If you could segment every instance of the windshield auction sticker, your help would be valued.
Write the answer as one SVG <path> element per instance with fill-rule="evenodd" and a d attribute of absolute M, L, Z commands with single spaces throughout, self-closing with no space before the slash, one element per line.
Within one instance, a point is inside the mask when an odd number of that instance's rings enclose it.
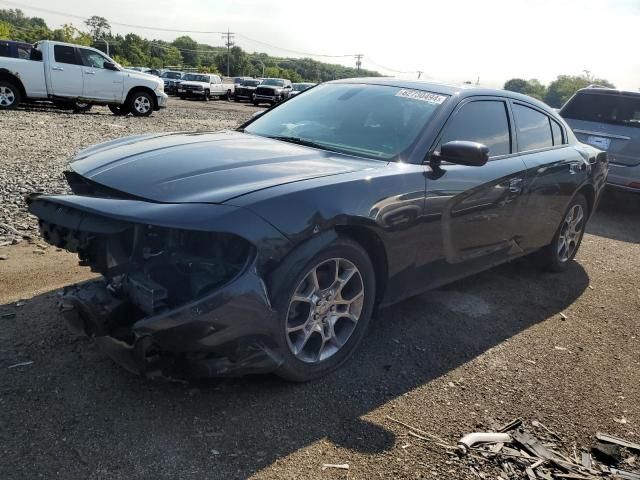
<path fill-rule="evenodd" d="M 403 97 L 426 102 L 434 104 L 442 104 L 446 100 L 446 96 L 424 91 L 419 90 L 405 89 L 400 89 L 395 96 Z"/>

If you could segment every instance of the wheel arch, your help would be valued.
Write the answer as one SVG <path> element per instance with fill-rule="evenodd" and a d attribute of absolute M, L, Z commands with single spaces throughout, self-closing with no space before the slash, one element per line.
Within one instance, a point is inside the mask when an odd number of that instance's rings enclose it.
<path fill-rule="evenodd" d="M 138 91 L 142 91 L 150 95 L 153 103 L 153 109 L 156 110 L 158 109 L 157 98 L 154 92 L 151 88 L 144 86 L 133 86 L 129 91 L 126 98 L 124 103 L 128 105 L 131 100 L 132 96 Z"/>
<path fill-rule="evenodd" d="M 20 91 L 21 96 L 22 94 L 23 100 L 27 98 L 26 90 L 20 78 L 9 70 L 2 68 L 0 71 L 0 80 L 9 82 L 13 83 L 17 86 Z"/>
<path fill-rule="evenodd" d="M 595 189 L 592 184 L 587 183 L 580 188 L 575 194 L 582 194 L 587 201 L 587 205 L 589 210 L 588 215 L 589 219 L 593 215 L 595 208 L 595 204 L 596 194 Z"/>

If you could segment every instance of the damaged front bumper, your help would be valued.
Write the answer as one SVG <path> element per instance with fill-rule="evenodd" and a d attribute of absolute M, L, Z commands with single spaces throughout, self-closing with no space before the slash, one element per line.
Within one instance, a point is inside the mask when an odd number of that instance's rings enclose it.
<path fill-rule="evenodd" d="M 79 254 L 80 263 L 101 274 L 101 279 L 67 287 L 60 302 L 60 309 L 74 330 L 95 338 L 97 345 L 110 357 L 131 372 L 153 377 L 192 378 L 241 375 L 274 371 L 282 362 L 276 341 L 276 314 L 271 306 L 268 289 L 263 279 L 271 267 L 287 249 L 288 240 L 272 226 L 247 210 L 220 205 L 194 204 L 158 204 L 136 200 L 77 196 L 33 196 L 28 199 L 29 210 L 38 217 L 42 236 L 48 243 Z"/>
<path fill-rule="evenodd" d="M 272 335 L 276 318 L 269 302 L 264 284 L 252 265 L 247 271 L 227 285 L 196 301 L 137 321 L 129 328 L 118 328 L 118 315 L 126 315 L 128 307 L 123 300 L 114 295 L 102 279 L 67 287 L 58 307 L 74 331 L 93 337 L 101 350 L 130 372 L 151 377 L 162 376 L 177 378 L 201 378 L 223 376 L 236 376 L 274 371 L 282 362 Z"/>

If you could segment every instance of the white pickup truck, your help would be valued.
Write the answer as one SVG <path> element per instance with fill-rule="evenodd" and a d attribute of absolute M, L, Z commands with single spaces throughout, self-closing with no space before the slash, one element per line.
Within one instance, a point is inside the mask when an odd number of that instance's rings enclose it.
<path fill-rule="evenodd" d="M 212 97 L 217 97 L 229 100 L 235 91 L 235 85 L 232 83 L 224 83 L 219 75 L 211 74 L 187 73 L 183 78 L 178 87 L 178 96 L 182 99 L 189 97 L 196 97 L 201 98 L 207 101 Z"/>
<path fill-rule="evenodd" d="M 121 115 L 131 113 L 135 116 L 148 116 L 154 111 L 166 106 L 167 100 L 162 79 L 154 76 L 125 69 L 98 50 L 88 47 L 52 41 L 40 41 L 34 45 L 30 58 L 18 58 L 0 57 L 0 110 L 14 108 L 22 102 L 48 100 L 58 104 L 70 104 L 107 105 L 114 114 Z"/>

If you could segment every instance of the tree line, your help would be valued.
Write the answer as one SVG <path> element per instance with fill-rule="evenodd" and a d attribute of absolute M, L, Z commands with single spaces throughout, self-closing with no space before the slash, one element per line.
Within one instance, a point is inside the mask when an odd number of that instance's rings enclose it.
<path fill-rule="evenodd" d="M 31 43 L 41 40 L 53 40 L 89 46 L 105 51 L 108 42 L 110 56 L 123 66 L 142 66 L 152 68 L 196 69 L 201 72 L 227 74 L 227 61 L 229 61 L 229 76 L 274 77 L 287 78 L 294 82 L 322 82 L 335 79 L 355 77 L 380 76 L 379 72 L 316 61 L 310 58 L 288 58 L 271 56 L 265 53 L 249 53 L 237 46 L 232 46 L 227 60 L 227 47 L 217 47 L 197 42 L 189 36 L 181 36 L 170 42 L 154 39 L 150 40 L 132 33 L 124 35 L 112 33 L 110 23 L 103 17 L 93 16 L 86 20 L 82 29 L 67 23 L 59 29 L 50 29 L 42 18 L 26 16 L 20 9 L 0 9 L 0 39 L 9 39 L 25 41 Z"/>
<path fill-rule="evenodd" d="M 610 88 L 616 88 L 612 83 L 604 79 L 593 77 L 589 71 L 584 71 L 582 75 L 560 75 L 547 86 L 543 84 L 536 79 L 527 80 L 519 78 L 514 78 L 505 82 L 503 89 L 525 94 L 543 101 L 552 107 L 557 108 L 561 107 L 577 90 L 584 88 L 590 85 L 597 85 Z"/>

